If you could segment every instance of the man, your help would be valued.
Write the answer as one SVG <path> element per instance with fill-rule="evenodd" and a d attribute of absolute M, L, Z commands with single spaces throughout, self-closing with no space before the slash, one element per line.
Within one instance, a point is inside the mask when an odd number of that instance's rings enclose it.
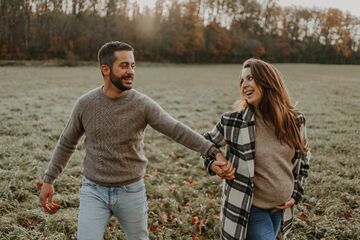
<path fill-rule="evenodd" d="M 53 212 L 56 207 L 51 200 L 54 193 L 53 182 L 62 171 L 74 150 L 80 137 L 85 134 L 86 155 L 84 161 L 84 178 L 80 194 L 80 207 L 78 219 L 78 239 L 102 239 L 105 226 L 112 215 L 116 216 L 123 228 L 128 239 L 148 239 L 147 222 L 147 203 L 143 178 L 147 161 L 143 149 L 144 130 L 147 124 L 181 144 L 204 155 L 216 158 L 213 168 L 217 174 L 226 179 L 234 179 L 234 169 L 218 149 L 211 143 L 185 125 L 177 121 L 161 108 L 155 101 L 143 94 L 132 89 L 135 73 L 135 62 L 132 47 L 126 43 L 118 42 L 110 42 L 103 45 L 98 52 L 98 59 L 104 82 L 103 86 L 95 89 L 80 97 L 74 107 L 70 118 L 57 143 L 44 178 L 44 183 L 40 195 L 40 202 L 46 212 Z"/>

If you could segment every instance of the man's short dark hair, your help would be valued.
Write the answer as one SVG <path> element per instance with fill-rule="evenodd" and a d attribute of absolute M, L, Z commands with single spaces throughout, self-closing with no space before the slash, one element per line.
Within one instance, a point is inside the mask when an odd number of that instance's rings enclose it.
<path fill-rule="evenodd" d="M 98 61 L 100 65 L 106 65 L 110 67 L 111 69 L 113 64 L 116 59 L 114 53 L 117 51 L 134 51 L 133 47 L 130 45 L 126 43 L 118 41 L 112 41 L 106 43 L 99 49 L 98 54 Z"/>

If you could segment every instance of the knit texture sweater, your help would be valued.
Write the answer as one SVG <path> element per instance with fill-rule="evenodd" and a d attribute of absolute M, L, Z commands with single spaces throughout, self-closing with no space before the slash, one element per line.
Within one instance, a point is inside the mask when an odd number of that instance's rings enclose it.
<path fill-rule="evenodd" d="M 274 208 L 275 206 L 284 204 L 292 195 L 294 187 L 294 178 L 292 173 L 293 165 L 292 160 L 296 150 L 286 144 L 282 144 L 275 134 L 274 126 L 268 126 L 264 121 L 262 117 L 259 113 L 256 113 L 255 117 L 255 174 L 253 179 L 254 185 L 254 192 L 253 205 L 257 207 L 267 209 Z"/>
<path fill-rule="evenodd" d="M 103 92 L 103 88 L 99 87 L 87 93 L 79 98 L 74 107 L 70 118 L 57 143 L 45 174 L 44 182 L 52 184 L 63 170 L 82 135 L 85 134 L 85 149 L 86 153 L 83 164 L 85 177 L 104 186 L 122 186 L 139 180 L 143 178 L 148 160 L 144 154 L 144 130 L 148 124 L 153 128 L 185 146 L 204 155 L 208 155 L 209 151 L 214 147 L 212 143 L 206 140 L 199 134 L 180 122 L 174 119 L 153 100 L 149 97 L 135 90 L 126 90 L 120 98 L 109 98 Z"/>

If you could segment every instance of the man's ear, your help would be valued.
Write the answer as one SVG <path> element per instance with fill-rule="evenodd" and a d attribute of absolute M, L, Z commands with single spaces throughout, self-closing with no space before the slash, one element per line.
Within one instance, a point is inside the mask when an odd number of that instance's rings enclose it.
<path fill-rule="evenodd" d="M 109 66 L 105 64 L 104 64 L 100 66 L 101 72 L 103 76 L 107 76 L 111 74 L 110 73 L 111 71 Z"/>

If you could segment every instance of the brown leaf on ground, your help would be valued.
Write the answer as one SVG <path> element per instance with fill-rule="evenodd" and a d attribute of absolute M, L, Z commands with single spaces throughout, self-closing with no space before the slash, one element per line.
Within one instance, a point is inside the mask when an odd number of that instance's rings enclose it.
<path fill-rule="evenodd" d="M 307 221 L 308 217 L 307 214 L 303 213 L 305 212 L 300 212 L 299 215 L 299 219 L 303 221 Z"/>
<path fill-rule="evenodd" d="M 177 155 L 173 152 L 172 153 L 171 151 L 170 156 L 172 160 L 177 160 Z"/>
<path fill-rule="evenodd" d="M 348 220 L 353 218 L 353 214 L 352 210 L 348 210 L 344 212 L 344 217 Z"/>

